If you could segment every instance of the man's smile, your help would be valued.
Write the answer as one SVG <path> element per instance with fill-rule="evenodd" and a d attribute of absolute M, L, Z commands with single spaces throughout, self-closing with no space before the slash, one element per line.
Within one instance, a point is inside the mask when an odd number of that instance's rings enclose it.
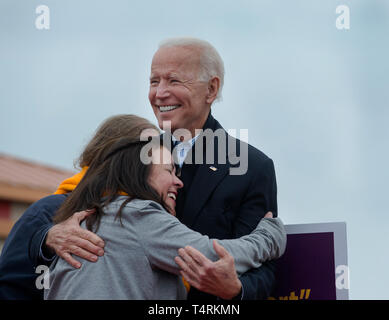
<path fill-rule="evenodd" d="M 176 109 L 182 106 L 180 105 L 167 105 L 163 106 L 158 106 L 156 107 L 160 110 L 159 111 L 163 113 L 164 112 L 168 112 Z"/>

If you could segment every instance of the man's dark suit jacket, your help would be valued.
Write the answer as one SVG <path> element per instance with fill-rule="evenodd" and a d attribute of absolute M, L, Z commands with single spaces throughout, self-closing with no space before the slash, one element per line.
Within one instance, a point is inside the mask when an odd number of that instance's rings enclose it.
<path fill-rule="evenodd" d="M 236 238 L 248 234 L 253 230 L 268 211 L 272 211 L 273 215 L 277 217 L 277 192 L 275 172 L 272 160 L 259 150 L 232 137 L 228 136 L 236 147 L 236 155 L 240 154 L 240 146 L 247 147 L 248 165 L 246 174 L 240 175 L 230 175 L 230 168 L 234 166 L 229 161 L 234 150 L 229 150 L 225 153 L 226 157 L 217 153 L 220 139 L 215 137 L 206 144 L 206 140 L 200 135 L 187 158 L 192 158 L 192 164 L 184 164 L 179 175 L 185 186 L 178 192 L 176 211 L 177 217 L 190 228 L 210 237 L 222 239 Z M 263 299 L 269 296 L 275 285 L 275 261 L 264 263 L 260 268 L 249 271 L 241 276 L 243 291 L 243 299 Z M 203 129 L 220 130 L 227 138 L 227 133 L 210 113 Z M 203 150 L 203 164 L 195 164 L 196 145 L 201 140 L 206 146 Z M 190 289 L 189 299 L 208 299 L 213 298 L 192 288 Z M 214 148 L 214 162 L 206 164 L 205 160 L 206 148 Z"/>

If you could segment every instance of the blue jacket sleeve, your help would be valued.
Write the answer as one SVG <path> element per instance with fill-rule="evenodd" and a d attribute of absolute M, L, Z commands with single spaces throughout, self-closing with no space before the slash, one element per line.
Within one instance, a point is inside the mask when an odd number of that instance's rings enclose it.
<path fill-rule="evenodd" d="M 31 205 L 13 227 L 5 242 L 0 258 L 0 300 L 26 300 L 43 299 L 43 294 L 42 290 L 38 290 L 35 285 L 36 278 L 40 275 L 35 273 L 35 268 L 42 262 L 39 260 L 40 244 L 44 236 L 51 225 L 51 218 L 67 196 L 61 195 L 53 195 L 44 198 Z"/>
<path fill-rule="evenodd" d="M 29 255 L 30 259 L 34 265 L 35 266 L 42 264 L 48 265 L 50 261 L 49 261 L 42 259 L 42 255 L 41 254 L 42 250 L 42 246 L 47 233 L 49 230 L 53 225 L 51 222 L 48 222 L 44 224 L 32 235 L 30 242 L 29 251 Z"/>

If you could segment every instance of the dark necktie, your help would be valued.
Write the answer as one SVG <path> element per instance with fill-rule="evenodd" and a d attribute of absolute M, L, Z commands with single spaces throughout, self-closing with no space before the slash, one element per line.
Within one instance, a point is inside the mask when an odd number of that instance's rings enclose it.
<path fill-rule="evenodd" d="M 173 140 L 172 141 L 172 152 L 173 158 L 175 162 L 176 173 L 177 177 L 180 177 L 181 175 L 181 168 L 178 163 L 177 159 L 177 155 L 175 149 L 177 145 L 181 143 L 181 141 Z"/>

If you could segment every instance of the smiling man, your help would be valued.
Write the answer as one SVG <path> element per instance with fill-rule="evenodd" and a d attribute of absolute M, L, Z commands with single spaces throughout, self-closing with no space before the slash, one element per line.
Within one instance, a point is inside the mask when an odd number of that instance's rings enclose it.
<path fill-rule="evenodd" d="M 203 66 L 203 60 L 204 48 L 200 48 L 193 45 L 185 46 L 173 46 L 176 42 L 166 42 L 156 53 L 153 58 L 151 67 L 149 99 L 155 115 L 161 128 L 164 122 L 170 122 L 172 131 L 183 128 L 190 131 L 193 138 L 195 135 L 195 129 L 201 129 L 204 125 L 209 113 L 211 105 L 217 96 L 221 83 L 221 77 L 217 76 L 210 78 L 207 71 L 207 66 Z M 211 74 L 224 72 L 221 64 L 218 70 L 210 70 Z M 212 55 L 218 56 L 217 52 L 211 48 L 207 48 Z"/>

